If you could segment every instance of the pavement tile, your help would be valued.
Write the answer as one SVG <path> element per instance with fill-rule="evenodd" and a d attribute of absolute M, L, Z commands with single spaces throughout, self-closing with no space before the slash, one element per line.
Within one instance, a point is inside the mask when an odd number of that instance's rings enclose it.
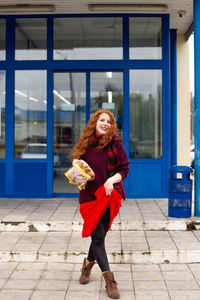
<path fill-rule="evenodd" d="M 65 298 L 66 292 L 64 291 L 41 291 L 35 290 L 32 295 L 30 299 L 31 300 L 64 300 Z"/>
<path fill-rule="evenodd" d="M 158 236 L 149 236 L 147 235 L 148 244 L 149 244 L 151 250 L 172 250 L 172 249 L 176 250 L 176 247 L 170 236 L 159 236 L 159 238 L 158 240 Z"/>
<path fill-rule="evenodd" d="M 8 279 L 11 275 L 13 273 L 13 269 L 9 269 L 7 270 L 0 270 L 0 279 Z"/>
<path fill-rule="evenodd" d="M 163 280 L 161 272 L 147 271 L 133 271 L 133 279 L 136 280 Z"/>
<path fill-rule="evenodd" d="M 164 281 L 158 280 L 145 280 L 147 281 L 141 280 L 134 280 L 134 287 L 136 291 L 142 290 L 140 291 L 151 290 L 165 290 L 167 289 L 165 284 Z"/>
<path fill-rule="evenodd" d="M 61 244 L 53 242 L 51 243 L 45 243 L 40 247 L 39 252 L 59 252 L 57 253 L 64 252 L 65 254 L 68 245 L 67 242 L 59 243 Z"/>
<path fill-rule="evenodd" d="M 20 251 L 25 252 L 34 252 L 38 251 L 40 247 L 42 242 L 47 234 L 46 232 L 27 232 L 23 234 L 23 235 L 15 246 L 12 250 L 12 251 L 16 252 Z"/>
<path fill-rule="evenodd" d="M 105 242 L 106 250 L 112 252 L 121 252 L 121 236 L 119 231 L 109 231 L 106 237 Z"/>
<path fill-rule="evenodd" d="M 200 268 L 197 270 L 193 269 L 195 270 L 191 270 L 192 273 L 194 277 L 198 280 L 200 280 Z M 200 267 L 200 266 L 199 265 L 199 267 Z"/>
<path fill-rule="evenodd" d="M 44 268 L 46 264 L 46 263 L 35 262 L 31 263 L 27 262 L 20 262 L 16 268 L 16 269 L 27 270 L 40 270 L 44 269 Z"/>
<path fill-rule="evenodd" d="M 47 234 L 45 238 L 43 243 L 63 243 L 63 241 L 68 241 L 71 236 L 71 231 L 67 232 L 51 232 L 47 233 Z"/>
<path fill-rule="evenodd" d="M 49 214 L 45 213 L 45 214 L 42 212 L 34 212 L 34 213 L 30 215 L 27 219 L 30 221 L 49 221 L 52 214 L 52 212 L 48 213 Z"/>
<path fill-rule="evenodd" d="M 185 264 L 160 264 L 160 267 L 162 271 L 187 271 L 189 270 L 187 265 Z"/>
<path fill-rule="evenodd" d="M 169 290 L 169 292 L 171 300 L 199 300 L 200 298 L 200 291 L 198 290 L 183 290 L 185 291 L 177 290 L 178 291 L 173 290 Z"/>
<path fill-rule="evenodd" d="M 17 262 L 0 262 L 0 270 L 15 269 L 19 263 Z"/>
<path fill-rule="evenodd" d="M 199 293 L 200 291 L 199 287 L 196 282 L 197 281 L 192 280 L 166 280 L 166 283 L 169 290 L 192 290 L 199 289 Z"/>
<path fill-rule="evenodd" d="M 45 270 L 47 271 L 43 271 L 41 275 L 41 279 L 47 280 L 51 279 L 49 280 L 64 280 L 68 281 L 71 280 L 72 274 L 72 272 L 61 271 L 53 270 Z"/>
<path fill-rule="evenodd" d="M 160 265 L 150 264 L 133 264 L 131 265 L 133 272 L 136 271 L 153 271 L 155 272 L 158 271 L 156 272 L 160 271 L 159 266 Z"/>
<path fill-rule="evenodd" d="M 181 270 L 183 271 L 163 271 L 163 276 L 165 280 L 193 280 L 194 278 L 191 272 L 189 271 L 185 271 Z"/>
<path fill-rule="evenodd" d="M 75 291 L 68 291 L 66 295 L 65 300 L 76 300 L 74 299 L 83 300 L 98 300 L 100 299 L 100 295 L 99 291 L 93 291 L 91 294 L 91 291 L 79 290 Z"/>
<path fill-rule="evenodd" d="M 135 251 L 139 250 L 144 251 L 148 250 L 148 246 L 147 241 L 145 235 L 143 231 L 122 231 L 121 233 L 122 247 L 123 251 Z"/>
<path fill-rule="evenodd" d="M 91 292 L 95 291 L 99 291 L 101 286 L 101 280 L 91 280 L 89 284 L 84 285 L 80 284 L 78 280 L 76 281 L 71 281 L 69 287 L 68 291 L 91 291 Z"/>
<path fill-rule="evenodd" d="M 21 237 L 25 233 L 21 232 L 0 232 L 0 250 L 2 245 L 6 243 L 10 243 L 15 244 Z"/>
<path fill-rule="evenodd" d="M 196 271 L 200 271 L 200 263 L 194 263 L 192 264 L 188 264 L 188 267 L 191 269 L 189 270 Z"/>
<path fill-rule="evenodd" d="M 131 268 L 129 264 L 110 264 L 110 269 L 114 272 L 131 272 Z"/>
<path fill-rule="evenodd" d="M 4 289 L 9 289 L 16 290 L 14 289 L 25 290 L 30 290 L 35 288 L 37 281 L 35 280 L 25 280 L 11 279 L 4 285 Z"/>
<path fill-rule="evenodd" d="M 42 271 L 40 270 L 15 270 L 12 274 L 10 278 L 13 279 L 25 279 L 25 280 L 29 279 L 36 280 L 40 278 L 41 274 Z"/>
<path fill-rule="evenodd" d="M 72 271 L 74 268 L 74 264 L 66 263 L 53 263 L 49 262 L 45 267 L 45 270 L 55 270 L 62 271 L 60 270 L 67 271 Z"/>
<path fill-rule="evenodd" d="M 6 290 L 4 289 L 0 291 L 0 300 L 29 300 L 30 298 L 31 293 L 32 295 L 32 290 Z"/>
<path fill-rule="evenodd" d="M 118 272 L 120 271 L 116 272 L 116 274 L 114 271 L 114 274 L 116 281 L 131 281 L 132 279 L 132 274 L 129 270 L 129 272 Z"/>
<path fill-rule="evenodd" d="M 135 296 L 136 298 L 134 299 L 139 300 L 168 300 L 170 299 L 167 291 L 161 291 L 157 290 L 159 291 L 136 291 L 136 296 Z M 180 300 L 182 298 L 178 299 Z"/>
<path fill-rule="evenodd" d="M 200 250 L 200 244 L 199 242 L 193 243 L 189 241 L 181 242 L 176 242 L 175 240 L 175 243 L 178 249 L 181 250 Z"/>
<path fill-rule="evenodd" d="M 4 285 L 6 281 L 6 279 L 0 279 L 0 287 L 1 289 Z"/>
<path fill-rule="evenodd" d="M 200 240 L 200 231 L 194 231 L 195 236 Z"/>
<path fill-rule="evenodd" d="M 67 252 L 71 253 L 76 252 L 80 252 L 87 253 L 89 248 L 90 242 L 90 238 L 84 238 L 83 240 L 81 232 L 72 232 L 72 235 L 68 245 Z"/>
<path fill-rule="evenodd" d="M 33 253 L 38 252 L 41 245 L 36 243 L 29 243 L 31 244 L 25 243 L 20 243 L 16 244 L 13 248 L 11 248 L 13 253 L 18 252 L 20 253 L 27 252 Z"/>
<path fill-rule="evenodd" d="M 12 250 L 16 243 L 14 242 L 4 242 L 6 243 L 2 243 L 0 246 L 0 252 L 10 252 Z"/>
<path fill-rule="evenodd" d="M 48 280 L 42 280 L 38 281 L 38 282 L 36 286 L 36 290 L 47 290 L 51 291 L 56 290 L 61 291 L 65 291 L 67 290 L 69 285 L 69 281 L 63 280 L 54 280 L 50 279 Z"/>
<path fill-rule="evenodd" d="M 153 231 L 153 230 L 151 231 L 145 231 L 146 236 L 149 237 L 160 237 L 158 238 L 167 237 L 165 238 L 170 237 L 170 235 L 168 231 L 155 231 L 157 230 Z"/>

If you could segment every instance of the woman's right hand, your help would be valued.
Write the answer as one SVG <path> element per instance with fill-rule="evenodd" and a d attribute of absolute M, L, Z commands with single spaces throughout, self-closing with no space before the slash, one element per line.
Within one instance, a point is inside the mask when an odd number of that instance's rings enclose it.
<path fill-rule="evenodd" d="M 108 178 L 106 182 L 104 183 L 105 193 L 106 191 L 106 196 L 107 196 L 111 195 L 114 187 L 113 184 L 112 179 Z"/>

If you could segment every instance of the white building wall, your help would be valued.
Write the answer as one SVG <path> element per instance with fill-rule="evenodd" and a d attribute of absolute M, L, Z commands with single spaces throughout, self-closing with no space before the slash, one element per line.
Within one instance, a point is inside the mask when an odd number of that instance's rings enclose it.
<path fill-rule="evenodd" d="M 177 37 L 177 165 L 186 165 L 190 166 L 190 88 L 189 55 L 189 42 L 185 41 L 185 34 L 178 34 Z"/>

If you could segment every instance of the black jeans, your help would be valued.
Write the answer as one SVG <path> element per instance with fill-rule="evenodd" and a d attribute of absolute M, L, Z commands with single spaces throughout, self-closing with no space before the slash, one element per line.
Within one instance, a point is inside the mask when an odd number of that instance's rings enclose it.
<path fill-rule="evenodd" d="M 96 228 L 92 234 L 91 235 L 91 242 L 87 259 L 90 261 L 94 261 L 96 260 L 102 272 L 110 270 L 106 252 L 105 247 L 105 237 L 109 226 L 110 218 L 110 206 L 108 206 L 100 220 Z"/>

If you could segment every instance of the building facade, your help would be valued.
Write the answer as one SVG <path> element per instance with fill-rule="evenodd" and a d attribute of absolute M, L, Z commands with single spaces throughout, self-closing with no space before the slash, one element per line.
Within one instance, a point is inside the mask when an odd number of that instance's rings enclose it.
<path fill-rule="evenodd" d="M 111 110 L 115 115 L 119 130 L 119 135 L 123 141 L 130 163 L 130 173 L 124 184 L 128 198 L 163 198 L 168 196 L 168 174 L 170 166 L 177 163 L 177 136 L 173 137 L 177 125 L 176 108 L 176 94 L 172 93 L 173 80 L 176 80 L 176 54 L 171 53 L 176 44 L 176 37 L 170 29 L 170 15 L 157 13 L 116 13 L 96 14 L 17 14 L 0 16 L 0 183 L 0 197 L 77 197 L 77 188 L 69 184 L 64 174 L 71 164 L 69 154 L 90 117 L 97 109 L 104 108 Z"/>

